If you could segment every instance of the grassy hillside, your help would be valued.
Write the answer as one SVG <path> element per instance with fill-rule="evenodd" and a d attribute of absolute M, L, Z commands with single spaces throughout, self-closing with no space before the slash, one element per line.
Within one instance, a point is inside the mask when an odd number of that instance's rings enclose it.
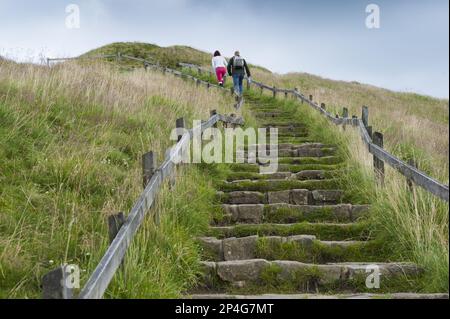
<path fill-rule="evenodd" d="M 411 93 L 401 93 L 354 82 L 335 81 L 304 73 L 292 73 L 284 75 L 275 74 L 264 68 L 252 66 L 255 79 L 269 85 L 284 88 L 292 88 L 296 87 L 303 93 L 308 96 L 312 94 L 315 101 L 326 104 L 328 109 L 340 114 L 344 106 L 348 108 L 350 113 L 360 117 L 363 104 L 370 107 L 370 121 L 375 130 L 382 132 L 385 136 L 385 147 L 398 156 L 405 160 L 414 158 L 418 163 L 421 169 L 443 182 L 448 183 L 449 149 L 449 105 L 448 100 L 443 100 Z M 152 60 L 166 66 L 177 67 L 177 63 L 181 61 L 210 67 L 211 54 L 188 47 L 182 46 L 176 46 L 164 48 L 152 44 L 138 43 L 115 43 L 91 51 L 86 55 L 105 54 L 114 54 L 118 52 Z M 124 61 L 121 63 L 134 64 L 136 63 Z"/>
<path fill-rule="evenodd" d="M 79 264 L 82 270 L 83 280 L 90 274 L 104 252 L 108 243 L 106 220 L 108 215 L 121 211 L 128 212 L 141 191 L 141 155 L 150 150 L 156 151 L 161 163 L 165 150 L 172 144 L 169 135 L 177 117 L 184 116 L 189 119 L 207 119 L 212 108 L 224 113 L 231 112 L 232 101 L 212 91 L 198 90 L 190 83 L 157 73 L 140 71 L 125 73 L 104 64 L 91 64 L 88 68 L 72 62 L 50 68 L 1 61 L 0 68 L 0 298 L 28 297 L 35 298 L 40 296 L 40 279 L 44 273 L 65 262 Z M 180 173 L 184 176 L 175 194 L 166 191 L 158 207 L 162 226 L 149 233 L 155 227 L 150 217 L 137 242 L 152 239 L 143 246 L 135 245 L 128 257 L 130 277 L 147 262 L 147 270 L 156 272 L 152 275 L 152 285 L 148 284 L 142 290 L 124 291 L 119 284 L 111 286 L 110 297 L 126 296 L 167 297 L 176 295 L 196 277 L 196 249 L 191 237 L 208 224 L 208 179 L 215 173 L 199 168 Z M 145 247 L 145 252 L 136 253 Z"/>
<path fill-rule="evenodd" d="M 347 82 L 330 80 L 307 74 L 295 73 L 284 75 L 279 75 L 256 71 L 255 78 L 262 81 L 266 84 L 290 88 L 296 87 L 307 96 L 312 95 L 315 101 L 326 104 L 327 108 L 340 115 L 343 107 L 347 107 L 351 115 L 361 116 L 361 108 L 364 104 L 370 108 L 370 123 L 374 129 L 383 133 L 385 137 L 385 147 L 395 154 L 406 160 L 414 158 L 419 162 L 420 168 L 444 182 L 448 183 L 449 145 L 449 107 L 448 100 L 442 100 L 411 93 L 401 93 L 354 82 Z"/>
<path fill-rule="evenodd" d="M 84 281 L 98 262 L 108 245 L 106 216 L 121 211 L 127 212 L 141 191 L 141 155 L 149 150 L 156 150 L 160 161 L 170 143 L 168 136 L 178 116 L 206 119 L 211 108 L 223 113 L 232 113 L 232 99 L 212 90 L 198 89 L 191 83 L 155 72 L 144 72 L 141 68 L 129 73 L 111 63 L 72 62 L 47 68 L 4 61 L 0 60 L 0 297 L 39 297 L 41 275 L 63 262 L 80 264 Z M 198 249 L 192 238 L 206 229 L 212 208 L 212 180 L 223 173 L 217 166 L 199 166 L 180 170 L 176 193 L 165 188 L 155 210 L 162 217 L 158 227 L 152 218 L 147 219 L 127 255 L 126 272 L 117 274 L 106 297 L 154 297 L 176 297 L 194 282 L 198 271 Z M 279 76 L 260 68 L 255 71 L 255 79 L 278 86 L 298 87 L 306 94 L 311 93 L 330 108 L 346 105 L 358 115 L 361 104 L 370 106 L 375 127 L 385 133 L 388 148 L 405 158 L 415 156 L 422 160 L 420 166 L 448 182 L 448 102 L 414 95 L 397 93 L 353 83 L 336 82 L 302 74 Z M 361 169 L 368 179 L 360 181 L 360 175 L 348 176 L 346 187 L 354 187 L 354 195 L 369 198 L 374 204 L 373 224 L 388 238 L 387 243 L 404 259 L 416 261 L 430 273 L 428 291 L 448 290 L 448 206 L 416 188 L 412 196 L 403 179 L 389 170 L 386 189 L 374 189 L 371 161 L 359 143 L 359 137 L 347 130 L 348 160 L 352 165 L 365 164 Z M 162 48 L 148 44 L 117 43 L 92 51 L 87 54 L 120 52 L 153 60 L 167 66 L 174 66 L 181 61 L 209 66 L 210 55 L 187 47 Z M 319 134 L 336 134 L 316 118 L 310 114 Z M 435 135 L 427 137 L 416 128 L 426 123 Z M 245 113 L 245 119 L 252 123 L 251 117 Z"/>

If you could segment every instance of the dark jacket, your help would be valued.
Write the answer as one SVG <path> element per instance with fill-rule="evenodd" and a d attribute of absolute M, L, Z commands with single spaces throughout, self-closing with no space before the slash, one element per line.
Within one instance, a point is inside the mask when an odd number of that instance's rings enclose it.
<path fill-rule="evenodd" d="M 248 77 L 251 77 L 251 74 L 246 61 L 244 58 L 244 68 L 235 68 L 233 67 L 234 63 L 234 57 L 232 57 L 229 61 L 227 67 L 228 74 L 231 76 L 234 75 L 243 75 L 247 74 Z"/>

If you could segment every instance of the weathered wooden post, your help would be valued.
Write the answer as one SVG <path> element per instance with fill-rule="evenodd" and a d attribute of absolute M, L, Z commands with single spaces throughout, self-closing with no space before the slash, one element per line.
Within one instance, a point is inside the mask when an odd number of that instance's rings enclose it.
<path fill-rule="evenodd" d="M 313 102 L 313 95 L 309 95 L 309 101 Z"/>
<path fill-rule="evenodd" d="M 117 235 L 121 227 L 122 227 L 126 220 L 123 212 L 119 212 L 119 213 L 112 215 L 108 216 L 108 227 L 109 241 L 111 244 Z"/>
<path fill-rule="evenodd" d="M 367 106 L 363 106 L 362 109 L 362 121 L 364 125 L 367 129 L 368 126 L 369 120 L 369 110 Z"/>
<path fill-rule="evenodd" d="M 214 109 L 210 111 L 210 117 L 211 117 L 217 114 L 217 111 Z M 216 122 L 213 126 L 213 127 L 218 128 L 216 127 L 218 126 Z"/>
<path fill-rule="evenodd" d="M 376 178 L 379 184 L 379 185 L 383 186 L 384 184 L 385 170 L 384 166 L 384 162 L 381 159 L 377 158 L 374 154 L 373 158 L 374 168 Z M 379 132 L 375 132 L 373 135 L 373 143 L 381 148 L 383 148 L 384 144 L 383 138 L 383 134 Z"/>
<path fill-rule="evenodd" d="M 352 124 L 353 126 L 357 126 L 358 124 L 358 117 L 356 115 L 352 115 Z"/>
<path fill-rule="evenodd" d="M 200 79 L 196 79 L 196 83 L 197 87 L 199 87 L 201 82 L 200 83 Z"/>
<path fill-rule="evenodd" d="M 157 168 L 157 163 L 156 154 L 152 151 L 150 151 L 142 156 L 142 162 L 143 188 L 145 189 L 149 182 L 153 176 Z"/>
<path fill-rule="evenodd" d="M 69 278 L 68 277 L 69 274 L 66 271 L 66 266 L 60 266 L 54 270 L 44 275 L 42 279 L 42 299 L 73 299 L 73 288 L 68 287 L 67 283 Z"/>
<path fill-rule="evenodd" d="M 289 98 L 288 97 L 288 93 L 286 90 L 284 93 L 285 99 Z"/>
<path fill-rule="evenodd" d="M 344 106 L 342 112 L 342 116 L 344 119 L 343 126 L 342 126 L 344 131 L 346 130 L 346 126 L 348 118 L 348 109 L 345 107 Z"/>
<path fill-rule="evenodd" d="M 342 117 L 344 118 L 348 118 L 349 113 L 348 112 L 348 108 L 344 107 L 343 108 Z"/>
<path fill-rule="evenodd" d="M 210 85 L 210 84 L 208 81 L 206 84 L 206 87 L 209 91 Z"/>
<path fill-rule="evenodd" d="M 185 120 L 184 118 L 180 118 L 176 120 L 176 128 L 179 129 L 184 129 L 186 127 L 185 124 Z M 178 137 L 178 143 L 181 140 L 182 136 L 182 134 L 179 134 Z"/>
<path fill-rule="evenodd" d="M 276 98 L 277 94 L 277 89 L 274 85 L 273 87 L 273 98 Z"/>
<path fill-rule="evenodd" d="M 320 107 L 322 108 L 320 109 L 326 110 L 326 106 L 325 103 L 321 103 Z"/>
<path fill-rule="evenodd" d="M 251 82 L 249 78 L 248 77 L 246 81 L 247 83 L 247 90 L 250 90 L 251 88 Z"/>
<path fill-rule="evenodd" d="M 262 86 L 260 86 L 260 95 L 263 95 L 263 91 L 264 87 Z"/>

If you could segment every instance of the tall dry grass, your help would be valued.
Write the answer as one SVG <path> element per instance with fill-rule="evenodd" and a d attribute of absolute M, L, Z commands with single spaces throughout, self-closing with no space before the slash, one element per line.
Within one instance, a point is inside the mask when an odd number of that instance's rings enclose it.
<path fill-rule="evenodd" d="M 121 211 L 127 212 L 142 190 L 140 158 L 143 153 L 153 149 L 158 155 L 160 164 L 166 150 L 173 142 L 168 139 L 178 117 L 184 116 L 189 124 L 191 119 L 208 119 L 211 108 L 223 113 L 231 112 L 233 101 L 214 90 L 198 89 L 191 83 L 155 72 L 136 71 L 129 73 L 102 63 L 83 64 L 67 63 L 50 68 L 0 61 L 0 298 L 39 297 L 41 276 L 61 263 L 75 263 L 81 267 L 83 280 L 91 273 L 107 246 L 106 216 Z M 146 278 L 156 283 L 165 278 L 169 289 L 153 290 L 152 296 L 173 296 L 179 292 L 195 271 L 195 254 L 194 243 L 187 240 L 201 225 L 198 218 L 189 226 L 187 221 L 169 217 L 167 236 L 183 238 L 177 245 L 164 251 L 170 261 L 161 266 L 159 277 Z M 201 197 L 204 189 L 196 188 L 192 183 L 207 183 L 208 176 L 202 171 L 189 171 L 190 183 L 173 201 L 178 204 L 165 209 L 168 216 L 177 216 L 173 210 L 181 209 L 178 213 L 188 212 L 180 203 L 196 201 L 191 198 Z M 190 264 L 180 264 L 176 256 L 182 250 L 187 252 Z M 192 208 L 204 213 L 205 204 L 197 203 Z M 185 269 L 185 275 L 174 276 L 181 268 Z M 139 255 L 142 260 L 149 256 Z"/>
<path fill-rule="evenodd" d="M 255 69 L 252 74 L 255 79 L 268 85 L 284 88 L 292 88 L 296 87 L 307 96 L 313 95 L 314 101 L 326 104 L 328 110 L 338 114 L 342 114 L 342 108 L 347 107 L 351 115 L 361 116 L 361 109 L 363 105 L 368 106 L 370 111 L 370 123 L 376 131 L 384 133 L 385 148 L 404 159 L 419 158 L 422 166 L 419 168 L 448 184 L 449 148 L 449 107 L 448 100 L 442 100 L 410 93 L 401 93 L 354 82 L 335 81 L 308 74 L 294 73 L 283 75 L 279 75 Z"/>

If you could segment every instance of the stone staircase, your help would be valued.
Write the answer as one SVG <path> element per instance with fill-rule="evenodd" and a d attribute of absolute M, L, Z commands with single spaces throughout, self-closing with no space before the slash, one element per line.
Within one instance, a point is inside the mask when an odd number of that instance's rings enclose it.
<path fill-rule="evenodd" d="M 422 270 L 414 264 L 391 261 L 384 253 L 382 243 L 372 239 L 366 218 L 370 211 L 370 205 L 346 203 L 344 193 L 337 182 L 343 161 L 336 154 L 336 147 L 310 140 L 307 127 L 301 123 L 294 123 L 290 112 L 278 110 L 270 105 L 250 104 L 261 127 L 279 127 L 279 172 L 271 175 L 260 175 L 258 164 L 231 164 L 231 172 L 223 182 L 218 185 L 217 199 L 221 202 L 207 236 L 197 239 L 203 250 L 203 273 L 197 286 L 187 298 L 250 299 L 332 299 L 336 298 L 351 299 L 369 299 L 390 298 L 394 299 L 435 298 L 448 298 L 448 295 L 409 293 L 410 281 L 420 277 Z M 380 273 L 380 289 L 369 289 L 365 283 L 375 266 Z"/>

